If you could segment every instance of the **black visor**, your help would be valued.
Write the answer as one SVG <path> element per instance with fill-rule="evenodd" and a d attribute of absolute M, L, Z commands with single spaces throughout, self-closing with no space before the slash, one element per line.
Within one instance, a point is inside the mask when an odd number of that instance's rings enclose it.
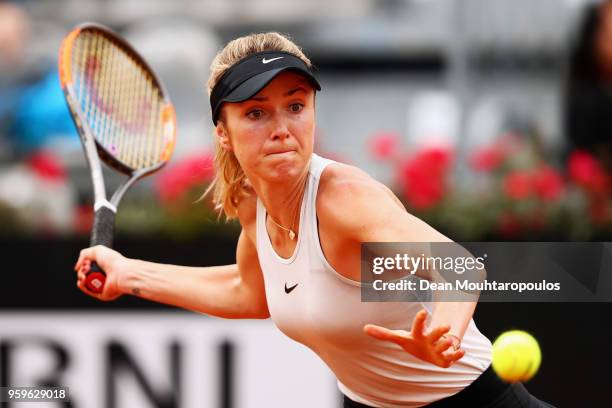
<path fill-rule="evenodd" d="M 239 61 L 228 69 L 211 92 L 210 100 L 213 123 L 216 125 L 221 106 L 225 102 L 241 102 L 249 99 L 259 92 L 273 79 L 282 72 L 290 70 L 301 74 L 306 77 L 317 91 L 321 89 L 320 85 L 309 68 L 301 59 L 290 53 L 273 51 L 267 51 L 253 54 Z"/>

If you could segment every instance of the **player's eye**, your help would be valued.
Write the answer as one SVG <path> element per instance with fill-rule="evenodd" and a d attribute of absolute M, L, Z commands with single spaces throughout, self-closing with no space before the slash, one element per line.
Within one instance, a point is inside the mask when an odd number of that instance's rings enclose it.
<path fill-rule="evenodd" d="M 290 111 L 294 113 L 298 113 L 303 109 L 304 105 L 301 103 L 294 103 L 289 106 Z"/>
<path fill-rule="evenodd" d="M 251 119 L 256 120 L 260 119 L 263 115 L 263 111 L 260 109 L 255 109 L 251 110 L 247 113 L 247 117 Z"/>

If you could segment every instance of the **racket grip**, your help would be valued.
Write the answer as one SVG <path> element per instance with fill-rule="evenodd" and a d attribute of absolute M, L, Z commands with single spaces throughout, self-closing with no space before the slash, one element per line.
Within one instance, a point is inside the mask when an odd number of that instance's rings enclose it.
<path fill-rule="evenodd" d="M 115 212 L 108 208 L 103 206 L 95 212 L 90 246 L 102 245 L 112 249 L 113 244 Z M 94 293 L 102 293 L 106 278 L 106 273 L 99 266 L 96 262 L 92 262 L 90 269 L 85 276 L 85 285 L 87 289 Z"/>
<path fill-rule="evenodd" d="M 90 244 L 91 246 L 102 245 L 111 248 L 113 246 L 114 230 L 115 212 L 107 207 L 102 206 L 95 212 Z"/>
<path fill-rule="evenodd" d="M 85 285 L 88 290 L 94 293 L 102 293 L 104 286 L 106 278 L 106 274 L 99 266 L 96 262 L 92 262 L 89 270 L 85 276 Z"/>

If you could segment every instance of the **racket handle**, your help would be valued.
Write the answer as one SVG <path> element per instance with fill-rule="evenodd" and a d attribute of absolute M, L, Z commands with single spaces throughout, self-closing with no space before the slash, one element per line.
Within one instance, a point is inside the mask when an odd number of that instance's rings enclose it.
<path fill-rule="evenodd" d="M 106 207 L 102 206 L 95 213 L 90 246 L 103 245 L 109 248 L 113 246 L 115 212 Z M 106 273 L 99 266 L 96 262 L 92 262 L 90 269 L 85 276 L 85 285 L 87 289 L 94 293 L 102 293 L 106 278 Z"/>
<path fill-rule="evenodd" d="M 94 293 L 101 293 L 103 290 L 106 278 L 106 273 L 100 268 L 96 262 L 92 262 L 89 270 L 85 276 L 85 285 L 88 290 Z"/>

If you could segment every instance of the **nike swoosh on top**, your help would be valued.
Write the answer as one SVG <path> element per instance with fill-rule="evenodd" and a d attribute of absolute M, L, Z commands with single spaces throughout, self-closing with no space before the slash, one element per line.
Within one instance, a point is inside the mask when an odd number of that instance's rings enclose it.
<path fill-rule="evenodd" d="M 278 57 L 267 60 L 265 57 L 262 59 L 262 63 L 265 64 L 267 64 L 273 61 L 284 58 L 285 57 Z"/>
<path fill-rule="evenodd" d="M 287 287 L 287 283 L 285 283 L 285 293 L 288 294 L 295 289 L 298 285 L 299 284 L 296 284 L 292 286 L 289 288 Z"/>

